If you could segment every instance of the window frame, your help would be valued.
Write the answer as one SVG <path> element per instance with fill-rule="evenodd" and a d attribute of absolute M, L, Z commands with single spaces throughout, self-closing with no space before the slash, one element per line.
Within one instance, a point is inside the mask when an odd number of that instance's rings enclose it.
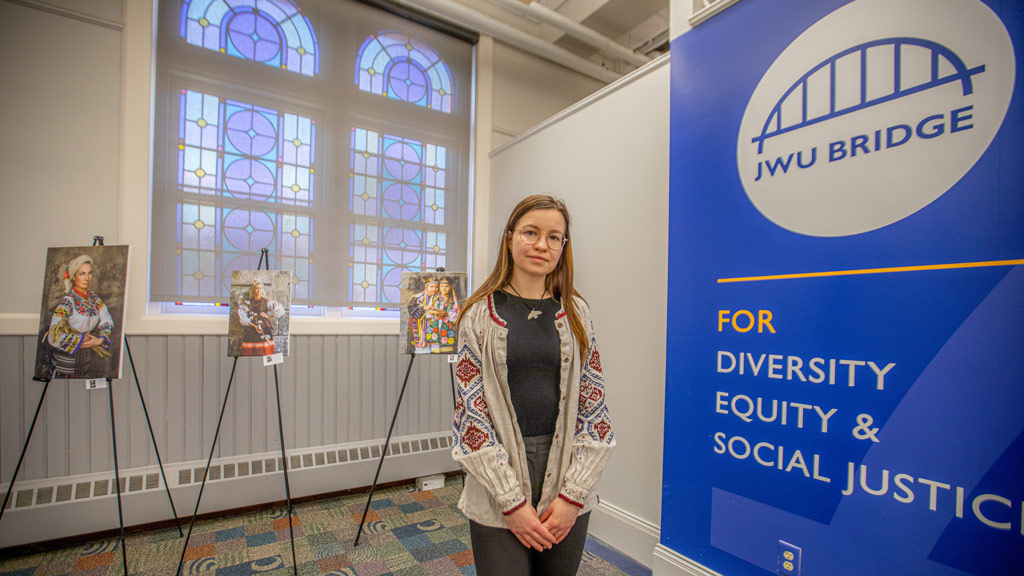
<path fill-rule="evenodd" d="M 476 108 L 476 43 L 471 48 L 465 83 L 456 93 L 454 108 L 459 105 L 458 100 L 466 99 L 463 104 L 468 126 L 468 138 L 462 143 L 453 138 L 442 138 L 429 126 L 437 122 L 451 121 L 451 115 L 438 110 L 421 110 L 425 114 L 434 114 L 442 118 L 414 126 L 389 123 L 384 113 L 352 112 L 352 108 L 346 108 L 345 120 L 332 128 L 331 132 L 348 132 L 352 126 L 365 127 L 376 131 L 419 140 L 424 143 L 443 145 L 449 150 L 449 163 L 446 169 L 451 175 L 463 170 L 460 193 L 465 195 L 462 214 L 447 207 L 445 230 L 451 226 L 456 234 L 458 226 L 449 223 L 460 220 L 466 236 L 462 239 L 466 271 L 471 273 L 473 214 L 473 145 L 476 129 L 473 112 Z M 293 333 L 398 333 L 397 318 L 392 312 L 331 306 L 322 306 L 322 313 L 313 318 L 303 315 L 293 320 Z M 201 81 L 189 84 L 186 89 L 199 90 L 201 83 L 210 88 L 209 92 L 226 99 L 234 98 L 250 104 L 272 106 L 282 113 L 299 113 L 317 119 L 318 141 L 325 136 L 326 116 L 328 112 L 301 98 L 282 98 L 271 103 L 257 91 L 249 92 L 228 81 L 210 78 L 217 72 L 213 72 L 200 80 L 197 75 L 186 72 L 180 74 Z M 175 322 L 202 319 L 222 322 L 225 312 L 206 314 L 190 312 L 186 313 L 170 310 L 166 303 L 149 300 L 147 293 L 145 319 L 152 320 L 175 318 Z M 350 151 L 348 142 L 335 148 L 331 159 L 325 157 L 327 146 L 317 141 L 315 166 L 323 166 L 348 156 Z M 415 106 L 409 103 L 359 91 L 358 85 L 353 82 L 347 89 L 355 94 L 355 99 L 366 98 L 384 100 L 380 110 L 385 110 L 389 106 Z M 227 63 L 214 68 L 237 65 L 267 68 L 266 72 L 279 73 L 261 62 L 249 61 L 233 57 L 222 57 Z M 314 193 L 314 212 L 320 212 L 318 205 L 324 201 L 325 176 L 318 171 L 318 180 Z M 176 183 L 176 175 L 160 180 L 159 172 L 154 161 L 150 183 L 154 190 L 164 182 Z M 336 190 L 333 200 L 347 202 L 350 192 L 346 177 L 344 189 Z M 162 26 L 156 8 L 153 15 L 154 25 L 153 47 L 157 46 L 156 28 Z M 155 148 L 156 139 L 161 137 L 161 124 L 157 122 L 152 126 L 154 137 L 149 142 Z M 151 214 L 162 209 L 155 193 L 152 197 Z M 354 51 L 347 62 L 351 71 L 358 65 Z M 156 220 L 146 217 L 151 234 L 156 234 Z M 354 43 L 357 50 L 365 37 L 345 39 Z M 177 126 L 176 119 L 167 118 L 163 127 Z M 327 73 L 328 67 L 321 61 L 320 75 Z M 330 50 L 321 43 L 320 52 L 325 55 Z M 168 173 L 172 175 L 177 163 L 170 163 Z M 153 76 L 160 74 L 153 58 Z M 153 119 L 161 112 L 154 107 Z M 180 10 L 180 5 L 174 1 L 174 10 Z M 330 332 L 324 331 L 328 324 L 333 325 Z M 308 323 L 321 324 L 316 327 L 303 325 Z M 198 51 L 207 51 L 200 47 L 190 46 Z M 301 76 L 293 72 L 283 72 L 296 77 Z M 374 35 L 386 28 L 372 30 Z M 302 83 L 307 78 L 301 77 L 295 80 Z M 451 162 L 454 156 L 461 165 Z M 322 42 L 326 35 L 318 33 Z M 156 92 L 150 100 L 155 104 Z M 220 194 L 210 199 L 221 199 Z M 346 157 L 344 171 L 348 170 Z M 223 55 L 211 52 L 214 57 Z M 185 41 L 177 36 L 175 40 Z"/>

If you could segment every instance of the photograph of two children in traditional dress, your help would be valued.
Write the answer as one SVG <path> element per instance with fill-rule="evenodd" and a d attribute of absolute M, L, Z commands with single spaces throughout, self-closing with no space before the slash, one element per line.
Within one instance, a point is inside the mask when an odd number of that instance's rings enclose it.
<path fill-rule="evenodd" d="M 403 344 L 400 352 L 406 354 L 450 354 L 456 352 L 456 340 L 455 325 L 460 309 L 460 304 L 465 298 L 466 273 L 428 272 L 403 272 L 401 283 L 401 298 L 402 304 L 400 322 L 401 329 L 400 340 Z"/>

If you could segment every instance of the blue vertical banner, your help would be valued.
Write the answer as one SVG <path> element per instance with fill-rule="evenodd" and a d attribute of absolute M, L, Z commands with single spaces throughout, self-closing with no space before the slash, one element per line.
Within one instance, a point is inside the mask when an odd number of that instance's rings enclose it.
<path fill-rule="evenodd" d="M 667 373 L 662 545 L 724 575 L 1018 575 L 1024 565 L 1024 107 L 1019 63 L 1024 62 L 1024 11 L 1017 0 L 744 0 L 676 38 L 672 45 L 670 234 Z"/>

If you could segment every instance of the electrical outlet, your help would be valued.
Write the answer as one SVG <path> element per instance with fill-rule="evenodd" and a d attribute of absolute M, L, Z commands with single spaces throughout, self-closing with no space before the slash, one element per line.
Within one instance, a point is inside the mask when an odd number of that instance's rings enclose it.
<path fill-rule="evenodd" d="M 801 566 L 802 549 L 785 541 L 779 540 L 778 545 L 779 552 L 777 573 L 781 576 L 800 576 Z"/>

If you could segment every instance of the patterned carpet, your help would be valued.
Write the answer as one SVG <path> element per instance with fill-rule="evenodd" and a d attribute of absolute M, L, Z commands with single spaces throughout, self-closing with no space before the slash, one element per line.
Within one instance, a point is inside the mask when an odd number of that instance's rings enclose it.
<path fill-rule="evenodd" d="M 293 521 L 298 574 L 305 576 L 454 576 L 475 575 L 467 520 L 456 507 L 461 489 L 461 478 L 448 478 L 444 487 L 433 491 L 418 491 L 410 485 L 376 491 L 359 546 L 352 547 L 365 502 L 366 493 L 297 504 Z M 183 573 L 190 576 L 240 576 L 293 574 L 287 515 L 283 506 L 262 511 L 196 523 L 188 546 Z M 0 556 L 0 576 L 110 576 L 123 574 L 118 538 L 43 553 L 14 557 Z M 184 542 L 175 528 L 130 535 L 127 540 L 129 574 L 143 576 L 174 575 Z M 628 573 L 598 556 L 608 549 L 589 539 L 579 576 L 624 576 Z M 625 565 L 630 575 L 638 572 Z"/>

